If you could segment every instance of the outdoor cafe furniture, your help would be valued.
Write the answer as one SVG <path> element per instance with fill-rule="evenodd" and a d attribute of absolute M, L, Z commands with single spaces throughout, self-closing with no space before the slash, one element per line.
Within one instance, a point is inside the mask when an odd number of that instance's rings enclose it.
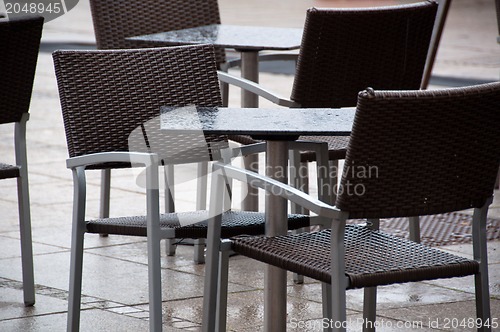
<path fill-rule="evenodd" d="M 267 175 L 279 181 L 287 183 L 287 161 L 288 149 L 304 142 L 293 142 L 301 135 L 348 135 L 351 129 L 354 113 L 354 109 L 295 109 L 277 108 L 273 109 L 257 108 L 244 108 L 240 109 L 226 108 L 220 108 L 216 110 L 201 110 L 194 116 L 189 117 L 182 113 L 166 117 L 166 127 L 176 129 L 180 134 L 185 131 L 202 130 L 206 134 L 251 135 L 256 138 L 266 140 L 266 171 Z M 265 292 L 265 309 L 266 325 L 269 331 L 282 330 L 286 312 L 286 274 L 284 270 L 269 266 L 266 271 Z M 286 222 L 287 208 L 286 201 L 279 197 L 270 195 L 266 199 L 266 236 L 282 235 L 287 232 Z M 207 262 L 206 285 L 204 299 L 206 308 L 215 308 L 214 295 L 217 289 L 212 286 L 217 279 L 217 268 L 212 266 L 218 259 L 219 240 L 213 242 L 207 241 Z M 319 152 L 322 170 L 327 166 L 326 145 L 319 143 L 325 147 Z M 206 331 L 214 331 L 213 324 L 205 321 L 203 325 Z M 322 182 L 318 183 L 318 188 L 323 188 L 327 180 L 326 175 L 322 177 Z M 212 191 L 211 196 L 224 197 L 221 193 Z M 328 201 L 328 197 L 319 192 L 320 199 Z M 195 120 L 186 122 L 187 117 Z M 226 328 L 221 326 L 221 331 Z"/>
<path fill-rule="evenodd" d="M 241 53 L 241 74 L 244 78 L 258 83 L 258 76 L 259 52 L 264 50 L 271 51 L 285 51 L 299 49 L 302 36 L 302 29 L 292 28 L 283 28 L 252 26 L 245 26 L 221 24 L 211 24 L 191 28 L 132 37 L 127 39 L 134 42 L 162 45 L 205 44 L 212 44 L 221 48 L 234 49 Z M 253 188 L 248 188 L 248 194 L 243 203 L 243 209 L 251 211 L 258 211 L 258 194 Z M 242 107 L 258 107 L 258 96 L 246 90 L 242 90 Z M 258 166 L 257 156 L 251 155 L 244 158 L 245 165 L 249 169 L 257 170 Z M 247 138 L 238 135 L 229 137 L 239 143 L 246 143 Z"/>
<path fill-rule="evenodd" d="M 500 123 L 500 82 L 474 86 L 439 90 L 395 91 L 381 91 L 370 89 L 360 92 L 344 169 L 351 167 L 364 168 L 376 167 L 378 171 L 370 176 L 365 172 L 344 172 L 340 183 L 341 187 L 334 206 L 315 199 L 277 180 L 229 165 L 218 163 L 214 165 L 210 211 L 211 216 L 209 246 L 206 277 L 203 331 L 214 331 L 216 320 L 224 331 L 227 291 L 227 255 L 220 255 L 224 260 L 218 263 L 218 250 L 230 250 L 268 264 L 330 284 L 331 303 L 325 305 L 330 308 L 323 316 L 329 323 L 329 330 L 344 331 L 349 324 L 346 314 L 346 289 L 365 288 L 364 329 L 373 331 L 376 318 L 376 286 L 473 275 L 475 279 L 476 305 L 477 316 L 473 328 L 479 331 L 490 331 L 495 324 L 491 317 L 489 291 L 486 228 L 488 207 L 492 202 L 495 181 L 500 161 L 500 141 L 497 136 Z M 308 233 L 259 237 L 237 237 L 224 241 L 220 240 L 220 215 L 223 206 L 218 199 L 224 192 L 227 178 L 248 183 L 284 200 L 289 200 L 329 220 L 330 228 Z M 379 231 L 379 218 L 406 217 L 417 215 L 429 215 L 463 210 L 474 208 L 472 225 L 473 259 L 458 256 Z M 285 331 L 286 305 L 275 297 L 272 307 L 282 311 L 279 315 L 267 316 L 272 312 L 266 311 L 264 331 Z M 365 224 L 346 224 L 347 219 L 368 218 Z M 275 212 L 285 216 L 285 202 L 281 202 L 281 209 Z M 219 266 L 226 271 L 218 272 L 219 280 L 214 278 Z M 358 192 L 351 190 L 357 187 L 362 187 Z M 419 167 L 408 167 L 409 162 Z M 337 128 L 331 123 L 332 132 Z M 282 296 L 287 293 L 281 288 Z"/>
<path fill-rule="evenodd" d="M 177 107 L 216 107 L 221 105 L 221 100 L 213 45 L 208 45 L 127 50 L 57 51 L 53 54 L 69 154 L 66 165 L 73 171 L 74 191 L 68 319 L 68 331 L 79 331 L 82 284 L 83 244 L 85 233 L 104 233 L 147 237 L 150 331 L 160 331 L 162 324 L 162 288 L 160 258 L 160 240 L 168 238 L 206 238 L 208 213 L 204 211 L 159 214 L 159 200 L 158 167 L 164 164 L 179 164 L 221 159 L 221 151 L 229 146 L 224 135 L 216 134 L 222 140 L 210 142 L 201 130 L 183 135 L 169 131 L 169 127 L 161 126 L 160 113 L 162 106 Z M 85 214 L 86 198 L 86 173 L 104 168 L 124 168 L 133 166 L 145 171 L 146 216 L 128 216 L 88 220 Z M 265 218 L 264 213 L 231 211 L 224 214 L 223 236 L 228 237 L 241 234 L 264 234 Z M 302 215 L 289 215 L 289 229 L 302 228 L 309 225 L 311 217 Z M 260 151 L 263 145 L 242 147 L 252 153 Z M 132 183 L 140 181 L 133 177 Z M 142 172 L 137 179 L 144 178 Z"/>
<path fill-rule="evenodd" d="M 35 291 L 33 261 L 29 189 L 27 151 L 26 146 L 26 125 L 29 118 L 29 110 L 44 18 L 37 16 L 25 16 L 23 17 L 0 18 L 0 124 L 14 123 L 15 166 L 0 162 L 0 179 L 17 179 L 20 239 L 21 243 L 22 272 L 24 303 L 27 307 L 35 304 Z"/>
<path fill-rule="evenodd" d="M 424 1 L 416 3 L 394 6 L 382 6 L 370 8 L 313 8 L 308 10 L 304 27 L 304 31 L 290 100 L 280 97 L 267 88 L 221 72 L 219 76 L 221 81 L 240 87 L 245 91 L 254 93 L 278 105 L 290 107 L 355 107 L 358 92 L 369 86 L 379 89 L 392 89 L 403 90 L 420 89 L 438 5 L 433 1 Z M 338 174 L 338 161 L 345 158 L 349 136 L 325 136 L 301 138 L 327 142 L 329 146 L 329 156 L 332 166 L 331 175 Z M 291 180 L 295 186 L 307 192 L 307 180 L 305 176 L 308 163 L 316 161 L 316 154 L 309 151 L 294 151 L 291 155 L 291 164 L 298 170 Z M 414 216 L 410 218 L 412 239 L 419 240 L 419 218 Z M 257 142 L 249 137 L 244 143 L 251 144 Z M 332 183 L 337 183 L 337 176 L 332 176 Z M 303 212 L 297 209 L 292 212 Z"/>

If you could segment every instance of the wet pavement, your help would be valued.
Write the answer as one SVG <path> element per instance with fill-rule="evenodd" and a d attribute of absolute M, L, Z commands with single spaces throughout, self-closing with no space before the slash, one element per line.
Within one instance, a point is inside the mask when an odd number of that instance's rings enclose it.
<path fill-rule="evenodd" d="M 82 0 L 73 10 L 45 26 L 34 89 L 27 135 L 37 303 L 33 308 L 23 307 L 17 208 L 16 181 L 6 179 L 0 183 L 0 248 L 0 331 L 65 331 L 66 321 L 72 201 L 72 181 L 70 172 L 65 166 L 67 152 L 58 96 L 50 51 L 57 48 L 93 48 L 94 39 L 88 1 Z M 148 325 L 147 260 L 145 239 L 119 236 L 101 237 L 90 234 L 86 236 L 83 281 L 82 331 L 147 331 Z M 500 76 L 500 45 L 496 43 L 497 31 L 493 0 L 453 0 L 435 65 L 431 88 L 446 85 L 460 85 L 498 80 Z M 378 331 L 473 331 L 467 327 L 452 328 L 456 323 L 475 318 L 473 278 L 466 278 L 381 287 L 378 296 Z M 192 246 L 179 246 L 175 257 L 162 256 L 164 331 L 199 331 L 201 322 L 204 265 L 194 265 Z M 292 0 L 221 0 L 219 4 L 223 23 L 233 24 L 302 27 L 306 9 L 312 6 L 333 6 L 366 5 L 377 3 L 395 3 L 404 1 Z M 235 255 L 230 261 L 228 331 L 261 331 L 263 322 L 263 265 Z M 321 288 L 319 283 L 309 279 L 302 285 L 294 285 L 290 275 L 288 282 L 288 331 L 321 331 Z M 144 212 L 144 195 L 131 179 L 133 175 L 129 170 L 113 173 L 111 215 L 126 215 Z M 492 317 L 500 320 L 500 240 L 491 240 L 488 245 Z M 284 96 L 289 97 L 293 76 L 278 73 L 287 71 L 270 68 L 261 77 L 261 83 Z M 348 291 L 349 330 L 360 330 L 359 322 L 362 316 L 362 290 Z M 97 171 L 88 177 L 88 217 L 97 217 L 100 176 Z M 177 208 L 182 211 L 194 208 L 192 183 L 183 183 L 177 189 Z M 13 163 L 11 127 L 3 125 L 0 129 L 0 151 Z M 471 257 L 471 244 L 445 245 L 445 250 Z M 500 201 L 497 197 L 492 207 L 490 217 L 500 219 Z M 230 105 L 239 106 L 239 92 L 233 88 L 230 97 Z M 185 167 L 182 172 L 194 171 L 193 167 Z M 263 100 L 261 106 L 272 106 Z"/>

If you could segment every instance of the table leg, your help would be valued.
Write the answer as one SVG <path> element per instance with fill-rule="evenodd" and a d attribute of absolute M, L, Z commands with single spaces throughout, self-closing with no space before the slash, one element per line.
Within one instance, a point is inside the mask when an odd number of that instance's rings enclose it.
<path fill-rule="evenodd" d="M 258 83 L 259 70 L 258 51 L 241 51 L 241 76 L 244 78 Z M 248 186 L 242 190 L 247 191 L 243 195 L 242 209 L 246 211 L 258 211 L 258 189 Z M 241 91 L 241 107 L 255 108 L 258 107 L 258 96 L 243 89 Z M 245 169 L 258 172 L 258 155 L 251 155 L 243 157 Z"/>
<path fill-rule="evenodd" d="M 264 331 L 269 332 L 286 332 L 286 271 L 276 267 L 267 265 L 265 270 L 264 297 Z M 288 155 L 288 142 L 284 141 L 267 141 L 266 162 L 266 175 L 281 182 L 287 183 L 288 179 L 287 171 Z M 266 208 L 265 212 L 266 220 L 266 236 L 283 235 L 287 233 L 287 201 L 281 197 L 266 193 Z"/>

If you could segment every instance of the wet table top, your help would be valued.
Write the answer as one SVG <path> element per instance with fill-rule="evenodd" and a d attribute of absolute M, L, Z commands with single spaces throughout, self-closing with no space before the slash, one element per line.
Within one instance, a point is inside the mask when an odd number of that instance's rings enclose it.
<path fill-rule="evenodd" d="M 193 106 L 176 108 L 166 106 L 161 108 L 161 128 L 170 131 L 202 131 L 206 134 L 229 135 L 249 135 L 255 138 L 273 140 L 293 140 L 301 136 L 346 136 L 350 135 L 355 113 L 355 108 L 330 109 L 290 108 L 210 108 Z"/>
<path fill-rule="evenodd" d="M 218 24 L 213 24 L 186 29 L 157 33 L 148 35 L 129 37 L 128 40 L 140 42 L 156 43 L 166 45 L 205 44 L 213 44 L 220 47 L 237 49 L 238 50 L 291 50 L 300 48 L 303 29 L 295 28 L 283 28 L 267 27 Z"/>

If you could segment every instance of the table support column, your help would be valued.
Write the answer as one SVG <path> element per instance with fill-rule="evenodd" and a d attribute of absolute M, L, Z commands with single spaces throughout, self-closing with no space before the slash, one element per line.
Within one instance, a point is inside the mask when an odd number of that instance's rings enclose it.
<path fill-rule="evenodd" d="M 264 303 L 264 331 L 269 332 L 286 332 L 286 271 L 277 267 L 266 265 L 264 289 L 265 296 Z M 288 141 L 267 141 L 266 166 L 266 175 L 281 182 L 288 183 L 287 167 L 288 159 Z M 283 235 L 287 233 L 287 201 L 279 196 L 274 196 L 270 193 L 266 193 L 266 208 L 265 212 L 266 222 L 266 236 Z"/>
<path fill-rule="evenodd" d="M 252 81 L 258 83 L 259 72 L 258 51 L 241 51 L 241 76 L 244 78 Z M 244 198 L 242 204 L 242 209 L 246 211 L 258 211 L 258 190 L 249 186 L 243 189 Z M 258 96 L 243 89 L 241 91 L 241 107 L 256 108 L 258 107 Z M 258 172 L 258 165 L 259 163 L 257 154 L 243 157 L 244 165 L 245 169 Z"/>

